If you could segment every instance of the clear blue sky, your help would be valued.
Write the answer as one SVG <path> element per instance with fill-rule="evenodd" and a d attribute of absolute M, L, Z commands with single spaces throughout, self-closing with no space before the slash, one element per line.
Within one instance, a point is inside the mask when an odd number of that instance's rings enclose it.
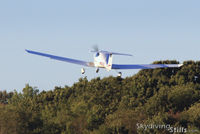
<path fill-rule="evenodd" d="M 52 89 L 56 86 L 60 86 L 71 85 L 81 77 L 87 76 L 90 79 L 98 76 L 103 77 L 111 75 L 118 75 L 115 71 L 108 72 L 102 69 L 97 75 L 94 68 L 88 68 L 85 75 L 81 75 L 80 71 L 81 66 L 71 64 L 52 60 L 42 57 L 28 54 L 23 50 L 29 49 L 82 60 L 93 61 L 93 54 L 88 52 L 94 44 L 98 44 L 101 49 L 133 54 L 133 57 L 124 57 L 114 56 L 114 63 L 151 63 L 156 60 L 177 60 L 181 62 L 188 60 L 200 60 L 200 0 L 169 0 L 165 1 L 157 0 L 98 0 L 61 0 L 57 1 L 53 0 L 5 0 L 0 2 L 0 81 L 0 90 L 12 91 L 15 89 L 20 92 L 27 82 L 32 86 L 37 86 L 40 90 L 48 90 Z M 123 71 L 123 76 L 130 76 L 138 72 L 138 70 Z"/>

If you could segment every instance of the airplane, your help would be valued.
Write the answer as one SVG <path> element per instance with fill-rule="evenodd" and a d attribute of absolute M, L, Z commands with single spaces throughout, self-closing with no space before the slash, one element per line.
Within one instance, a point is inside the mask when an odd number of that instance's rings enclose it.
<path fill-rule="evenodd" d="M 113 55 L 129 56 L 133 56 L 130 54 L 121 53 L 111 52 L 107 51 L 99 50 L 97 48 L 94 50 L 90 52 L 95 52 L 94 59 L 94 61 L 93 62 L 89 62 L 80 60 L 63 57 L 53 55 L 29 50 L 26 49 L 25 51 L 31 54 L 33 54 L 50 58 L 51 59 L 67 62 L 75 64 L 82 65 L 88 67 L 95 67 L 96 69 L 96 73 L 100 72 L 99 71 L 99 68 L 103 68 L 109 71 L 113 69 L 117 69 L 115 70 L 122 69 L 148 69 L 165 68 L 177 68 L 182 66 L 184 64 L 114 64 L 112 63 L 113 57 Z M 83 74 L 85 73 L 85 69 L 83 68 L 81 68 L 81 73 Z M 118 72 L 118 76 L 122 77 L 122 73 L 120 72 Z"/>

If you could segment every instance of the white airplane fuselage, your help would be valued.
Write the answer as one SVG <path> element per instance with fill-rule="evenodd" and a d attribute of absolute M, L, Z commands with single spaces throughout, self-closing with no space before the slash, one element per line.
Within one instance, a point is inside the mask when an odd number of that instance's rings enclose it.
<path fill-rule="evenodd" d="M 98 52 L 98 53 L 95 54 L 94 59 L 94 66 L 97 68 L 106 68 L 107 71 L 110 71 L 112 68 L 112 54 L 110 54 Z"/>

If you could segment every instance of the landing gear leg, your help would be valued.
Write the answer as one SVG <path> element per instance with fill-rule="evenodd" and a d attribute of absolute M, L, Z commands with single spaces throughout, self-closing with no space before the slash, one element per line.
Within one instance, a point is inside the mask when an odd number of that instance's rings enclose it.
<path fill-rule="evenodd" d="M 96 71 L 97 74 L 99 72 L 99 68 L 97 68 Z"/>
<path fill-rule="evenodd" d="M 83 67 L 81 70 L 82 75 L 83 74 L 85 73 L 85 69 Z"/>

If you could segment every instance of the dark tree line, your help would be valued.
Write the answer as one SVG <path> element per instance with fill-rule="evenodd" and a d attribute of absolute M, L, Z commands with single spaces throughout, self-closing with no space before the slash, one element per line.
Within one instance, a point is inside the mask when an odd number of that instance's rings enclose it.
<path fill-rule="evenodd" d="M 154 133 L 161 134 L 170 133 L 169 129 L 144 129 L 137 124 L 169 124 L 174 128 L 184 128 L 187 132 L 200 133 L 200 62 L 186 61 L 181 68 L 172 68 L 148 70 L 140 70 L 137 74 L 130 77 L 123 78 L 111 76 L 103 79 L 97 78 L 88 81 L 87 78 L 80 78 L 79 81 L 70 87 L 57 87 L 52 91 L 43 91 L 41 92 L 36 88 L 26 85 L 21 94 L 15 91 L 12 93 L 7 93 L 6 91 L 0 92 L 0 99 L 1 103 L 0 108 L 0 134 L 71 134 L 85 134 L 89 133 L 94 134 L 122 134 L 135 133 L 144 134 Z M 157 63 L 179 63 L 176 61 L 158 61 Z"/>

